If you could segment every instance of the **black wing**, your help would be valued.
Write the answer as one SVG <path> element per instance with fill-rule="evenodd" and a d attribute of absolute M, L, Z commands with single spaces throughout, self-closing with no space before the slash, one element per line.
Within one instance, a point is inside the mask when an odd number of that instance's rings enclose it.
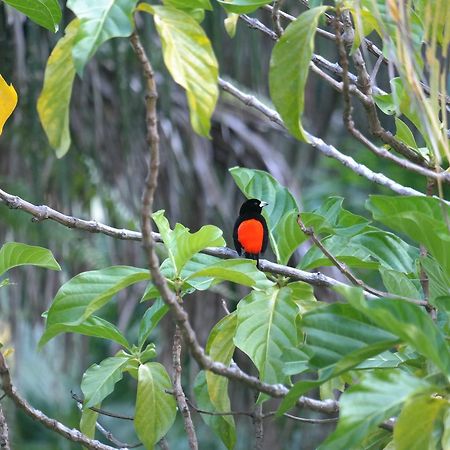
<path fill-rule="evenodd" d="M 263 237 L 263 241 L 262 245 L 261 254 L 262 254 L 266 251 L 268 243 L 269 235 L 269 233 L 267 225 L 265 218 L 261 215 L 259 219 L 263 226 L 263 232 L 264 230 Z"/>
<path fill-rule="evenodd" d="M 238 239 L 238 228 L 239 226 L 242 222 L 242 217 L 238 217 L 238 218 L 235 223 L 233 231 L 233 237 L 234 245 L 236 250 L 239 255 L 242 255 L 242 247 Z"/>

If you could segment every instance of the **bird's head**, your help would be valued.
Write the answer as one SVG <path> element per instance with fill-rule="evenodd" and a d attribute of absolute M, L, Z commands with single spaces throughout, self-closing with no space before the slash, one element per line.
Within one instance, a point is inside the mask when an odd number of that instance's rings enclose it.
<path fill-rule="evenodd" d="M 258 199 L 249 199 L 243 203 L 240 209 L 240 216 L 245 215 L 251 213 L 255 213 L 259 214 L 262 212 L 262 208 L 268 205 L 268 203 L 264 201 L 262 201 Z"/>

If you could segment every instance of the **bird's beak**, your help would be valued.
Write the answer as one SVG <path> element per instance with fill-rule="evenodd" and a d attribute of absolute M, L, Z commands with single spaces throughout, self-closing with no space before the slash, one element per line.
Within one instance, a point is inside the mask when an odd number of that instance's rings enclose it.
<path fill-rule="evenodd" d="M 264 201 L 261 201 L 259 205 L 261 208 L 262 208 L 268 205 L 268 203 Z"/>

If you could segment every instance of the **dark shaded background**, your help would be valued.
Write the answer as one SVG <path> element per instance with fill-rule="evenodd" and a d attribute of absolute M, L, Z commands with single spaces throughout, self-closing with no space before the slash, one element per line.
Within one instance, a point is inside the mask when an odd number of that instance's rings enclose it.
<path fill-rule="evenodd" d="M 103 46 L 87 67 L 82 80 L 76 79 L 71 106 L 72 147 L 65 157 L 57 159 L 49 146 L 40 124 L 36 109 L 47 57 L 62 33 L 51 34 L 0 3 L 0 72 L 8 82 L 12 82 L 19 94 L 19 105 L 0 136 L 0 187 L 35 204 L 46 204 L 65 213 L 87 219 L 93 218 L 119 228 L 139 229 L 140 196 L 145 174 L 144 88 L 138 65 L 127 39 L 115 39 Z M 312 209 L 330 195 L 344 196 L 346 208 L 364 214 L 364 202 L 368 194 L 386 192 L 318 153 L 313 148 L 290 137 L 264 117 L 226 94 L 222 94 L 212 121 L 211 141 L 197 136 L 191 130 L 184 92 L 174 84 L 163 65 L 159 42 L 149 18 L 139 18 L 141 35 L 157 73 L 162 162 L 155 207 L 165 209 L 172 224 L 178 221 L 194 230 L 207 223 L 221 227 L 229 245 L 233 221 L 243 199 L 227 170 L 236 165 L 267 170 L 292 191 L 304 210 Z M 71 388 L 78 393 L 82 373 L 92 364 L 114 353 L 118 348 L 104 341 L 72 335 L 59 336 L 39 352 L 36 345 L 43 328 L 42 314 L 47 308 L 61 284 L 80 272 L 120 264 L 145 266 L 140 244 L 67 229 L 53 222 L 32 223 L 29 216 L 0 204 L 0 243 L 12 240 L 50 248 L 63 268 L 60 273 L 34 268 L 17 268 L 8 273 L 12 285 L 0 291 L 0 340 L 14 347 L 14 357 L 9 359 L 16 384 L 34 406 L 72 426 L 77 426 L 79 414 L 70 394 Z M 213 43 L 220 65 L 220 73 L 268 103 L 267 75 L 272 41 L 258 31 L 249 29 L 241 21 L 234 39 L 227 37 L 223 26 L 224 12 L 215 5 L 214 12 L 207 12 L 203 24 Z M 305 123 L 307 129 L 377 171 L 381 171 L 402 183 L 423 190 L 423 182 L 365 151 L 343 130 L 341 97 L 314 74 L 307 85 Z M 265 449 L 313 449 L 329 431 L 330 427 L 274 419 L 266 422 Z M 211 328 L 224 313 L 219 302 L 223 297 L 232 309 L 246 291 L 222 284 L 215 291 L 192 296 L 185 301 L 203 344 Z M 47 431 L 10 407 L 7 411 L 14 450 L 60 450 L 80 448 Z M 138 285 L 123 291 L 101 312 L 131 338 L 137 335 L 138 323 L 147 305 L 138 304 L 144 286 Z M 134 382 L 127 379 L 106 404 L 108 409 L 131 414 L 134 401 Z M 173 324 L 167 317 L 154 337 L 161 360 L 170 368 L 170 349 Z M 232 384 L 232 402 L 234 409 L 250 409 L 253 393 L 239 385 Z M 249 449 L 252 444 L 250 420 L 238 418 L 238 449 Z M 202 449 L 223 448 L 195 414 Z M 130 424 L 104 419 L 103 423 L 114 430 L 118 437 L 129 442 L 135 440 Z M 168 434 L 172 450 L 188 448 L 180 421 Z M 337 58 L 334 44 L 317 37 L 316 51 L 334 62 Z M 185 356 L 184 383 L 188 392 L 198 368 Z M 302 10 L 297 1 L 288 1 L 285 9 L 295 16 Z M 270 14 L 261 12 L 257 16 L 271 27 Z M 70 11 L 66 10 L 61 29 L 71 20 Z M 251 370 L 248 360 L 241 354 L 238 359 Z M 264 410 L 275 409 L 275 404 L 267 403 Z M 363 116 L 356 106 L 355 117 Z"/>

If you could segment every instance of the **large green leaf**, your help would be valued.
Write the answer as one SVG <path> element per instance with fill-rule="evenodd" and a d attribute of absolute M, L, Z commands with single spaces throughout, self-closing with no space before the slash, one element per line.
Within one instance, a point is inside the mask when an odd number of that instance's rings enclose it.
<path fill-rule="evenodd" d="M 302 380 L 296 383 L 285 398 L 280 406 L 279 413 L 285 412 L 294 405 L 299 396 L 363 362 L 367 359 L 387 350 L 400 340 L 394 335 L 378 327 L 369 319 L 349 305 L 336 303 L 315 309 L 304 315 L 301 320 L 300 326 L 306 337 L 305 345 L 301 348 L 310 355 L 309 364 L 312 368 L 321 369 L 318 379 L 313 381 L 307 380 Z"/>
<path fill-rule="evenodd" d="M 88 336 L 101 338 L 113 341 L 128 349 L 130 347 L 127 340 L 116 326 L 105 320 L 99 317 L 92 315 L 81 323 L 76 325 L 63 323 L 59 324 L 56 323 L 48 328 L 40 340 L 39 345 L 42 346 L 46 344 L 52 338 L 62 333 L 76 333 Z"/>
<path fill-rule="evenodd" d="M 187 278 L 184 280 L 189 281 L 196 278 L 212 277 L 216 281 L 230 281 L 239 284 L 252 287 L 263 290 L 273 286 L 273 282 L 267 279 L 266 275 L 257 269 L 254 261 L 243 259 L 231 259 L 229 260 L 222 260 L 212 265 L 193 273 Z"/>
<path fill-rule="evenodd" d="M 271 383 L 280 383 L 285 381 L 286 377 L 283 371 L 283 365 L 282 356 L 288 349 L 295 348 L 297 344 L 296 316 L 298 315 L 298 309 L 291 297 L 292 292 L 287 286 L 280 289 L 276 287 L 264 292 L 253 291 L 240 302 L 237 311 L 238 322 L 234 341 L 236 346 L 246 353 L 251 359 L 259 371 L 261 380 Z"/>
<path fill-rule="evenodd" d="M 69 109 L 73 83 L 75 76 L 75 68 L 72 55 L 72 50 L 79 27 L 79 21 L 76 19 L 70 22 L 65 31 L 65 36 L 59 40 L 48 59 L 44 77 L 44 85 L 37 103 L 37 108 L 41 122 L 48 139 L 51 146 L 56 152 L 57 157 L 62 157 L 68 151 L 71 141 L 69 127 Z"/>
<path fill-rule="evenodd" d="M 224 246 L 225 242 L 222 236 L 222 232 L 218 227 L 211 225 L 204 226 L 195 233 L 190 233 L 189 229 L 178 223 L 172 231 L 168 222 L 164 215 L 164 209 L 153 213 L 152 217 L 158 227 L 165 245 L 168 251 L 169 256 L 175 269 L 175 276 L 179 276 L 183 268 L 190 259 L 197 253 L 209 246 Z"/>
<path fill-rule="evenodd" d="M 244 14 L 250 13 L 254 11 L 264 5 L 271 3 L 271 0 L 217 0 L 217 2 L 221 4 L 226 11 L 231 13 Z"/>
<path fill-rule="evenodd" d="M 294 252 L 298 247 L 301 244 L 309 238 L 302 232 L 297 222 L 298 211 L 294 210 L 285 214 L 276 225 L 273 233 L 278 236 L 277 243 L 278 253 L 279 257 L 278 262 L 281 264 L 286 265 Z"/>
<path fill-rule="evenodd" d="M 284 215 L 293 211 L 298 212 L 298 206 L 292 194 L 273 177 L 265 171 L 249 169 L 238 167 L 234 167 L 229 170 L 239 188 L 247 198 L 256 198 L 268 202 L 268 205 L 264 208 L 263 213 L 267 220 L 270 236 L 271 244 L 278 261 L 282 260 L 280 254 L 278 247 L 279 245 L 284 248 L 290 245 L 285 243 L 286 237 L 284 234 L 285 230 L 276 228 Z M 284 250 L 283 259 L 286 259 L 289 250 Z"/>
<path fill-rule="evenodd" d="M 435 301 L 440 298 L 450 297 L 450 273 L 445 273 L 440 266 L 434 259 L 429 256 L 421 258 L 420 262 L 426 273 L 428 278 L 429 284 L 429 291 L 430 301 L 433 305 L 438 306 Z M 443 305 L 448 312 L 450 312 L 450 305 Z"/>
<path fill-rule="evenodd" d="M 231 362 L 235 347 L 233 339 L 235 335 L 237 323 L 237 313 L 233 312 L 222 319 L 214 326 L 209 335 L 206 347 L 206 351 L 213 360 L 220 362 L 228 366 Z M 228 394 L 228 378 L 217 375 L 211 372 L 207 371 L 205 375 L 207 383 L 209 398 L 215 410 L 221 412 L 226 412 L 231 410 L 230 401 Z M 225 416 L 224 419 L 228 422 L 230 426 L 234 428 L 234 420 L 232 416 Z"/>
<path fill-rule="evenodd" d="M 444 272 L 450 273 L 450 233 L 446 223 L 445 215 L 450 216 L 450 208 L 442 203 L 437 199 L 426 197 L 412 197 L 371 196 L 365 205 L 372 213 L 374 219 L 379 221 L 391 228 L 405 234 L 412 239 L 424 245 L 441 265 Z"/>
<path fill-rule="evenodd" d="M 443 411 L 450 410 L 450 406 L 447 399 L 430 395 L 419 395 L 410 397 L 406 402 L 399 416 L 394 429 L 394 436 L 395 450 L 432 450 L 436 448 L 433 441 L 433 435 L 436 423 L 439 419 Z"/>
<path fill-rule="evenodd" d="M 386 288 L 390 293 L 414 299 L 422 299 L 422 294 L 419 279 L 415 283 L 403 273 L 399 271 L 393 270 L 389 270 L 384 268 L 380 268 L 379 272 L 380 272 L 383 282 Z"/>
<path fill-rule="evenodd" d="M 426 381 L 415 377 L 399 369 L 376 371 L 365 376 L 360 383 L 353 386 L 342 394 L 340 401 L 340 418 L 335 432 L 323 443 L 319 446 L 319 450 L 330 450 L 358 448 L 358 444 L 373 430 L 377 428 L 381 422 L 388 419 L 398 413 L 403 403 L 414 393 L 429 390 L 430 386 Z"/>
<path fill-rule="evenodd" d="M 155 23 L 157 30 L 162 42 L 163 56 L 165 64 L 176 83 L 182 86 L 186 91 L 192 127 L 199 134 L 203 136 L 209 136 L 210 120 L 218 98 L 218 64 L 210 42 L 206 34 L 199 24 L 189 14 L 169 6 L 152 6 L 142 2 L 137 8 L 154 15 Z"/>
<path fill-rule="evenodd" d="M 31 265 L 54 270 L 61 270 L 60 266 L 54 258 L 52 252 L 49 250 L 41 247 L 33 246 L 21 243 L 9 242 L 3 245 L 0 250 L 0 276 L 4 274 L 7 271 L 15 267 L 26 265 Z"/>
<path fill-rule="evenodd" d="M 53 327 L 57 327 L 60 329 L 61 324 L 72 325 L 80 325 L 96 311 L 109 302 L 116 293 L 125 288 L 140 281 L 149 279 L 149 270 L 126 266 L 114 266 L 109 268 L 81 273 L 70 280 L 61 287 L 55 297 L 47 315 L 46 328 L 44 333 L 40 341 L 41 345 L 57 334 L 58 334 Z"/>
<path fill-rule="evenodd" d="M 170 308 L 163 302 L 162 298 L 158 298 L 150 308 L 148 308 L 141 320 L 139 330 L 138 342 L 138 346 L 142 348 L 146 340 L 162 318 L 166 315 Z"/>
<path fill-rule="evenodd" d="M 32 1 L 28 0 L 3 0 L 3 1 L 27 16 L 29 19 L 53 32 L 57 32 L 59 27 L 58 25 L 61 20 L 62 15 L 58 0 L 36 0 Z"/>
<path fill-rule="evenodd" d="M 366 301 L 360 288 L 343 287 L 336 287 L 336 289 L 345 296 L 350 304 L 356 309 L 362 312 L 369 319 L 379 326 L 397 336 L 431 361 L 446 375 L 450 378 L 450 350 L 446 342 L 444 337 L 424 309 L 412 303 L 400 300 L 396 300 L 385 298 L 381 298 L 374 301 Z"/>
<path fill-rule="evenodd" d="M 137 392 L 134 424 L 137 435 L 147 449 L 153 449 L 154 445 L 168 432 L 175 420 L 177 409 L 176 402 L 173 395 L 166 393 L 166 389 L 170 391 L 173 389 L 171 381 L 164 366 L 156 362 L 151 362 L 139 366 Z"/>
<path fill-rule="evenodd" d="M 200 415 L 205 422 L 217 435 L 228 449 L 233 449 L 236 442 L 236 434 L 233 416 L 227 416 L 204 414 Z M 194 391 L 198 408 L 210 412 L 219 412 L 212 403 L 208 393 L 208 388 L 204 371 L 200 371 L 197 376 L 194 385 Z"/>
<path fill-rule="evenodd" d="M 286 27 L 285 31 L 278 41 L 273 49 L 270 64 L 269 80 L 270 94 L 274 104 L 289 131 L 298 139 L 308 141 L 303 128 L 301 117 L 304 109 L 305 89 L 310 63 L 314 48 L 314 39 L 318 23 L 320 17 L 329 7 L 321 6 L 309 10 L 303 13 Z"/>
<path fill-rule="evenodd" d="M 132 13 L 138 0 L 95 0 L 95 6 L 91 0 L 67 0 L 67 7 L 71 9 L 80 21 L 80 25 L 74 43 L 72 51 L 73 59 L 76 70 L 80 75 L 89 60 L 95 53 L 102 43 L 110 39 L 116 37 L 127 37 L 133 32 L 133 26 Z"/>
<path fill-rule="evenodd" d="M 84 373 L 81 384 L 81 389 L 84 395 L 85 399 L 84 405 L 86 408 L 91 407 L 102 402 L 107 396 L 113 392 L 115 384 L 123 378 L 123 370 L 129 361 L 129 357 L 121 357 L 115 356 L 104 359 L 100 364 L 94 364 Z"/>
<path fill-rule="evenodd" d="M 415 261 L 419 255 L 419 250 L 409 245 L 394 234 L 378 230 L 373 227 L 366 227 L 369 231 L 358 234 L 349 238 L 336 235 L 322 240 L 322 242 L 329 252 L 338 259 L 350 267 L 356 267 L 372 269 L 383 267 L 396 270 L 401 272 L 410 273 L 415 271 Z M 304 270 L 309 270 L 316 267 L 333 265 L 332 261 L 324 255 L 318 247 L 313 246 L 306 253 L 302 259 L 298 267 Z"/>

